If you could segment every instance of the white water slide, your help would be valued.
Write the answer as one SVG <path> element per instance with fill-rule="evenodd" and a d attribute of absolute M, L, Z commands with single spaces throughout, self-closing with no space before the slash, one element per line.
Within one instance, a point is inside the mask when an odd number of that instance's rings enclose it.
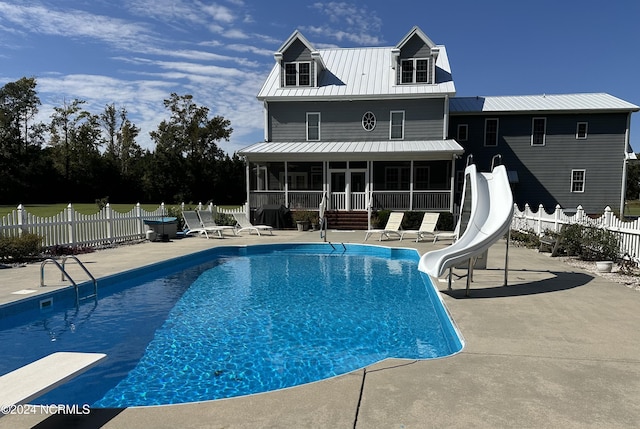
<path fill-rule="evenodd" d="M 491 173 L 478 173 L 474 163 L 465 168 L 465 181 L 460 218 L 458 227 L 464 231 L 457 241 L 448 247 L 425 253 L 421 258 L 418 266 L 419 270 L 435 278 L 442 276 L 446 270 L 480 255 L 505 234 L 510 227 L 513 214 L 513 198 L 506 169 L 502 164 L 493 168 Z M 463 221 L 468 216 L 465 229 Z M 470 199 L 470 213 L 468 203 Z"/>

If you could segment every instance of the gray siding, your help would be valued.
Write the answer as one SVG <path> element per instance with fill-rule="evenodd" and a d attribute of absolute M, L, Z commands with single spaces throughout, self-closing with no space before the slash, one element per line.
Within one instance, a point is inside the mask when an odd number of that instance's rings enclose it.
<path fill-rule="evenodd" d="M 269 103 L 269 120 L 270 142 L 306 141 L 306 112 L 321 112 L 321 141 L 384 141 L 389 139 L 390 127 L 390 111 L 395 110 L 404 110 L 405 114 L 404 140 L 439 140 L 443 138 L 444 99 L 429 99 L 425 100 L 367 101 L 313 102 L 297 102 Z M 376 117 L 376 126 L 374 130 L 369 132 L 364 130 L 362 126 L 362 117 L 367 110 L 373 112 Z"/>
<path fill-rule="evenodd" d="M 540 114 L 518 115 L 455 115 L 451 116 L 449 132 L 451 138 L 457 138 L 457 124 L 468 124 L 469 141 L 459 141 L 468 154 L 473 154 L 474 160 L 481 171 L 489 171 L 493 155 L 501 154 L 507 169 L 518 171 L 519 183 L 514 186 L 514 200 L 521 207 L 526 203 L 533 207 L 543 204 L 548 213 L 558 204 L 564 209 L 573 210 L 580 204 L 589 213 L 601 213 L 607 205 L 615 209 L 620 205 L 623 160 L 625 148 L 627 113 L 598 114 Z M 484 118 L 499 118 L 498 147 L 484 147 Z M 531 146 L 532 117 L 546 117 L 546 141 L 544 146 Z M 573 169 L 586 170 L 584 193 L 571 193 L 571 173 Z M 579 140 L 575 137 L 577 122 L 588 122 L 588 136 L 586 140 Z M 464 167 L 462 162 L 459 169 Z"/>

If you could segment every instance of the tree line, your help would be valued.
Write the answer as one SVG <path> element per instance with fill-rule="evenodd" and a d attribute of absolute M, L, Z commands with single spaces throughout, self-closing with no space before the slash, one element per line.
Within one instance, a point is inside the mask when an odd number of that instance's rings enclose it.
<path fill-rule="evenodd" d="M 155 146 L 153 150 L 143 149 L 137 142 L 141 130 L 130 119 L 126 108 L 108 104 L 102 112 L 94 113 L 85 110 L 86 101 L 78 99 L 66 100 L 54 108 L 48 123 L 35 121 L 41 103 L 36 90 L 37 79 L 24 77 L 0 87 L 0 204 L 71 202 L 84 202 L 107 199 L 120 202 L 203 202 L 212 201 L 217 204 L 243 203 L 246 199 L 244 163 L 236 154 L 229 156 L 217 146 L 222 139 L 228 141 L 233 130 L 230 121 L 220 116 L 209 117 L 209 109 L 194 103 L 192 96 L 173 93 L 163 103 L 169 114 L 149 135 Z"/>

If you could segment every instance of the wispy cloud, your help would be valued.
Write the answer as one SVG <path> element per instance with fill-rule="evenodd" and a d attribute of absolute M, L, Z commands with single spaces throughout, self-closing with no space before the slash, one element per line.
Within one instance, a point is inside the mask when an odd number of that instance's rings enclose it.
<path fill-rule="evenodd" d="M 346 41 L 360 45 L 378 45 L 382 42 L 379 36 L 382 25 L 382 21 L 377 15 L 375 11 L 371 11 L 364 5 L 356 5 L 355 3 L 341 2 L 317 2 L 308 7 L 329 19 L 329 24 L 320 26 L 307 26 L 303 29 L 310 33 L 342 42 Z"/>
<path fill-rule="evenodd" d="M 11 4 L 0 2 L 0 17 L 1 21 L 20 28 L 25 32 L 30 32 L 48 35 L 76 38 L 89 38 L 103 41 L 124 49 L 130 50 L 139 44 L 148 42 L 152 37 L 151 33 L 144 24 L 131 22 L 107 16 L 88 13 L 80 10 L 68 9 L 60 10 L 39 5 L 32 6 Z"/>

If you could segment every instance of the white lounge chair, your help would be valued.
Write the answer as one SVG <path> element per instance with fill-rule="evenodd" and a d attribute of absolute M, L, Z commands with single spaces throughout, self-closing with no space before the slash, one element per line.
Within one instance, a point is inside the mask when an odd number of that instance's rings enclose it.
<path fill-rule="evenodd" d="M 204 227 L 196 211 L 183 211 L 182 214 L 184 221 L 186 227 L 185 234 L 204 234 L 207 239 L 209 238 L 209 233 L 216 233 L 219 238 L 223 238 L 222 233 L 222 228 L 218 227 Z"/>
<path fill-rule="evenodd" d="M 433 234 L 434 238 L 433 243 L 435 243 L 440 239 L 449 239 L 455 242 L 459 237 L 460 231 L 460 221 L 458 221 L 455 228 L 454 227 L 454 231 L 437 231 Z"/>
<path fill-rule="evenodd" d="M 428 235 L 433 236 L 436 230 L 436 226 L 440 215 L 440 213 L 425 212 L 422 220 L 421 224 L 417 230 L 406 230 L 402 231 L 400 240 L 402 240 L 406 234 L 416 234 L 416 242 L 418 242 L 424 237 Z"/>
<path fill-rule="evenodd" d="M 401 224 L 404 216 L 404 212 L 391 212 L 386 224 L 383 229 L 375 229 L 367 231 L 365 237 L 365 241 L 373 234 L 380 234 L 379 241 L 382 241 L 383 236 L 388 239 L 391 235 L 396 235 L 401 239 Z"/>
<path fill-rule="evenodd" d="M 273 236 L 273 227 L 266 225 L 253 225 L 247 218 L 246 214 L 242 213 L 234 213 L 233 216 L 239 227 L 236 231 L 237 234 L 243 231 L 247 231 L 248 230 L 251 234 L 251 231 L 255 231 L 259 237 L 261 235 L 261 231 L 263 232 L 268 231 Z"/>
<path fill-rule="evenodd" d="M 212 212 L 208 210 L 198 210 L 197 213 L 203 227 L 206 228 L 218 228 L 223 234 L 225 230 L 230 231 L 236 236 L 236 229 L 234 226 L 224 225 L 217 225 Z"/>

